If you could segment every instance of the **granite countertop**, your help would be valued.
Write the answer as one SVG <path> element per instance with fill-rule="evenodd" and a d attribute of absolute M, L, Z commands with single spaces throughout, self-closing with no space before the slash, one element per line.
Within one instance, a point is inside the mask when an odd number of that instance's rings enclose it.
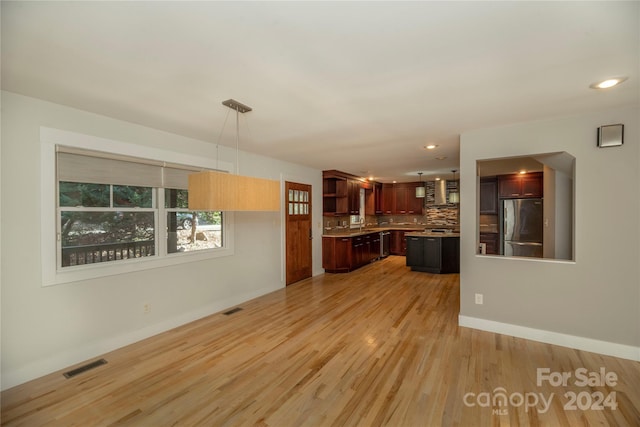
<path fill-rule="evenodd" d="M 337 238 L 344 237 L 354 237 L 384 231 L 400 230 L 408 232 L 404 235 L 414 234 L 422 236 L 428 235 L 426 233 L 432 234 L 438 236 L 446 235 L 446 237 L 459 237 L 459 233 L 435 233 L 425 232 L 425 229 L 432 230 L 430 229 L 444 228 L 437 226 L 431 226 L 418 224 L 414 225 L 410 224 L 388 224 L 388 225 L 373 227 L 367 227 L 360 230 L 356 228 L 352 229 L 347 228 L 339 230 L 333 230 L 329 232 L 325 232 L 321 237 L 333 237 Z"/>

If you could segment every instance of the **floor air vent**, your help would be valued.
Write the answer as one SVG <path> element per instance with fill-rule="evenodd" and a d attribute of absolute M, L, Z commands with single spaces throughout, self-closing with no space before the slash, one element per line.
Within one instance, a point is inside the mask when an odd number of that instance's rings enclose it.
<path fill-rule="evenodd" d="M 63 374 L 65 378 L 71 378 L 82 373 L 95 368 L 102 365 L 106 364 L 108 362 L 104 359 L 100 359 L 82 366 L 67 372 Z"/>
<path fill-rule="evenodd" d="M 229 315 L 233 314 L 242 310 L 242 308 L 238 307 L 237 307 L 222 313 L 225 315 Z"/>

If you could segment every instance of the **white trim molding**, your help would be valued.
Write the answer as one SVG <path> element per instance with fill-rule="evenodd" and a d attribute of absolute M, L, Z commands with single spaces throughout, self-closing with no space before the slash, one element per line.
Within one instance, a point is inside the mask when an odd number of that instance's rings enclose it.
<path fill-rule="evenodd" d="M 270 287 L 264 287 L 259 289 L 217 301 L 189 312 L 184 313 L 138 330 L 123 333 L 114 337 L 102 339 L 92 343 L 88 343 L 78 348 L 72 348 L 65 352 L 50 354 L 33 362 L 14 370 L 10 370 L 2 373 L 2 391 L 29 381 L 95 358 L 128 345 L 209 316 L 215 315 L 226 309 L 277 290 Z"/>
<path fill-rule="evenodd" d="M 540 342 L 550 344 L 612 356 L 635 361 L 640 361 L 640 347 L 636 347 L 628 345 L 604 341 L 583 337 L 548 331 L 510 324 L 483 319 L 459 315 L 458 322 L 459 326 L 521 338 Z"/>
<path fill-rule="evenodd" d="M 105 151 L 106 146 L 110 154 L 129 156 L 158 161 L 177 163 L 198 167 L 229 171 L 233 169 L 233 165 L 227 162 L 217 162 L 213 159 L 188 155 L 154 148 L 51 128 L 41 127 L 40 132 L 41 153 L 40 200 L 41 225 L 40 229 L 41 249 L 42 286 L 64 284 L 113 275 L 163 267 L 190 262 L 203 261 L 215 258 L 234 255 L 234 212 L 226 212 L 224 218 L 223 241 L 225 246 L 219 249 L 166 255 L 159 257 L 140 258 L 130 261 L 123 261 L 116 263 L 92 264 L 84 268 L 77 268 L 67 271 L 61 271 L 57 268 L 56 215 L 56 188 L 57 184 L 56 163 L 56 145 L 99 151 Z"/>

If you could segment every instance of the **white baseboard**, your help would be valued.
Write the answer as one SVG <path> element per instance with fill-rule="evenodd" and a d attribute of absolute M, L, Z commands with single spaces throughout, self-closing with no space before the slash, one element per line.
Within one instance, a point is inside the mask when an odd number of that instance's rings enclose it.
<path fill-rule="evenodd" d="M 632 346 L 554 332 L 536 329 L 517 325 L 503 323 L 489 320 L 459 315 L 459 326 L 465 327 L 517 337 L 545 343 L 617 357 L 636 361 L 640 361 L 640 347 L 636 347 Z"/>
<path fill-rule="evenodd" d="M 97 358 L 106 353 L 188 323 L 205 317 L 250 300 L 277 290 L 272 288 L 262 288 L 262 289 L 239 295 L 207 305 L 196 310 L 173 317 L 138 330 L 130 331 L 114 337 L 108 338 L 60 353 L 48 355 L 46 359 L 39 360 L 10 371 L 2 372 L 1 389 L 4 390 L 51 373 L 91 359 Z"/>

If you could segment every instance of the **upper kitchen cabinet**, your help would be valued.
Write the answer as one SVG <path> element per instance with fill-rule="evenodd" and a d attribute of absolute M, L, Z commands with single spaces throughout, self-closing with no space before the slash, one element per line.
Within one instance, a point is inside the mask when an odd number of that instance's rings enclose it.
<path fill-rule="evenodd" d="M 394 197 L 395 201 L 395 205 L 394 214 L 407 214 L 408 208 L 408 197 L 407 199 L 408 192 L 408 188 L 403 184 L 397 184 L 394 188 L 395 195 Z"/>
<path fill-rule="evenodd" d="M 374 212 L 377 216 L 384 213 L 383 208 L 383 194 L 382 187 L 383 189 L 383 184 L 379 183 L 375 182 L 377 183 L 374 183 L 373 193 L 374 201 Z"/>
<path fill-rule="evenodd" d="M 365 215 L 378 215 L 383 214 L 382 205 L 382 183 L 372 182 L 365 187 Z"/>
<path fill-rule="evenodd" d="M 346 177 L 335 174 L 334 171 L 323 171 L 323 215 L 328 216 L 332 216 L 349 215 L 348 182 Z"/>
<path fill-rule="evenodd" d="M 383 214 L 388 215 L 394 214 L 395 210 L 395 197 L 394 184 L 382 184 L 382 202 L 381 206 Z"/>
<path fill-rule="evenodd" d="M 334 216 L 357 215 L 360 213 L 360 189 L 367 184 L 355 176 L 342 172 L 334 170 L 323 171 L 323 216 Z"/>
<path fill-rule="evenodd" d="M 480 214 L 497 215 L 498 213 L 498 185 L 496 177 L 488 177 L 480 179 L 480 203 L 479 210 Z"/>
<path fill-rule="evenodd" d="M 518 174 L 502 175 L 498 176 L 498 180 L 499 198 L 538 198 L 543 196 L 543 172 L 533 172 L 535 173 Z"/>
<path fill-rule="evenodd" d="M 348 179 L 348 210 L 349 215 L 359 215 L 360 211 L 360 190 L 362 182 L 354 179 Z"/>
<path fill-rule="evenodd" d="M 415 182 L 409 183 L 385 184 L 383 187 L 383 213 L 400 215 L 404 214 L 419 215 L 423 214 L 423 198 L 418 198 L 415 196 L 416 188 L 421 183 Z"/>
<path fill-rule="evenodd" d="M 409 183 L 409 190 L 407 196 L 407 202 L 408 214 L 423 215 L 424 198 L 416 198 L 416 188 L 425 184 L 419 182 Z"/>

